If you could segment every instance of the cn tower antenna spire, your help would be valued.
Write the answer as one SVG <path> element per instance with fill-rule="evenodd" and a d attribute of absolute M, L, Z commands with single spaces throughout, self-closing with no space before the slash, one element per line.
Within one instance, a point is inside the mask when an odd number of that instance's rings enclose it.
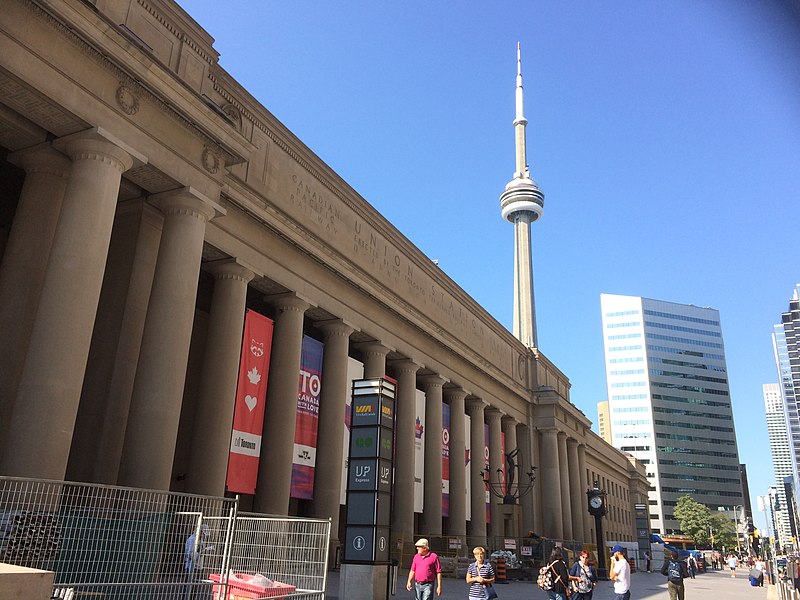
<path fill-rule="evenodd" d="M 521 47 L 519 41 L 517 47 L 516 107 L 514 123 L 516 169 L 512 178 L 501 195 L 501 213 L 504 219 L 515 225 L 514 290 L 514 335 L 529 348 L 538 347 L 533 286 L 530 225 L 543 215 L 544 195 L 531 178 L 527 162 L 526 135 L 527 121 L 524 116 L 523 104 L 524 98 L 521 63 Z"/>

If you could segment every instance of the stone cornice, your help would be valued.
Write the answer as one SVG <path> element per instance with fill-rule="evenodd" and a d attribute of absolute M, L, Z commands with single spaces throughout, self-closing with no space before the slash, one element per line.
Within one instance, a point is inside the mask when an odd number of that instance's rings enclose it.
<path fill-rule="evenodd" d="M 65 2 L 53 3 L 42 0 L 18 0 L 36 17 L 49 25 L 99 66 L 115 74 L 122 84 L 146 101 L 153 104 L 223 158 L 226 165 L 241 161 L 251 150 L 250 144 L 241 139 L 237 140 L 238 149 L 221 140 L 222 136 L 212 130 L 219 129 L 219 134 L 223 131 L 210 115 L 206 126 L 201 126 L 202 118 L 192 118 L 177 108 L 185 103 L 204 111 L 210 111 L 193 90 L 189 90 L 176 74 L 152 55 L 140 49 L 114 24 L 107 21 L 102 14 L 92 12 L 82 4 Z M 174 93 L 169 103 L 160 91 L 168 90 Z M 114 47 L 101 43 L 112 39 L 116 47 L 120 49 L 118 54 L 113 52 Z M 66 25 L 65 20 L 73 25 L 86 24 L 84 29 Z M 153 85 L 147 80 L 152 76 L 159 80 Z M 141 4 L 152 13 L 153 9 L 148 3 Z M 228 126 L 230 131 L 224 133 L 229 136 L 234 130 Z M 100 36 L 105 36 L 106 40 L 99 40 Z M 69 18 L 61 16 L 69 13 Z M 186 42 L 186 35 L 181 38 Z"/>

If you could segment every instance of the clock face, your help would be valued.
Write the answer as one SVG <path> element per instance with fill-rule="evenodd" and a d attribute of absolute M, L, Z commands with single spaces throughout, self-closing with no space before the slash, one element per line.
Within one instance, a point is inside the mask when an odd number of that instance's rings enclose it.
<path fill-rule="evenodd" d="M 593 496 L 590 500 L 589 502 L 591 507 L 596 509 L 601 507 L 603 502 L 602 503 L 602 498 L 599 496 Z"/>

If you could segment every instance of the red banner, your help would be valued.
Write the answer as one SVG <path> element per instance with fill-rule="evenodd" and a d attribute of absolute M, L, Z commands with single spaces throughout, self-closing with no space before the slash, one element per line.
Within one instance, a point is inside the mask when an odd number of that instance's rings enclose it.
<path fill-rule="evenodd" d="M 308 336 L 304 336 L 302 341 L 301 362 L 299 377 L 293 462 L 290 494 L 292 498 L 313 499 L 313 486 L 317 444 L 319 412 L 319 400 L 322 382 L 321 378 L 324 344 Z"/>
<path fill-rule="evenodd" d="M 246 313 L 235 406 L 226 485 L 227 491 L 240 493 L 253 494 L 256 486 L 262 434 L 273 329 L 273 323 L 270 319 L 248 309 Z"/>
<path fill-rule="evenodd" d="M 443 413 L 442 448 L 442 517 L 449 517 L 449 510 L 450 492 L 449 488 L 450 480 L 450 424 L 451 417 L 450 406 L 447 404 L 442 404 Z"/>

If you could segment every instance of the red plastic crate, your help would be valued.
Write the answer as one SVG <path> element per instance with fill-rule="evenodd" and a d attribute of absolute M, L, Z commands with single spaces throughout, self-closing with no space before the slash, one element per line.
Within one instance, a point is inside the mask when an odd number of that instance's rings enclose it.
<path fill-rule="evenodd" d="M 275 581 L 271 587 L 265 587 L 258 585 L 248 584 L 247 580 L 255 576 L 251 574 L 241 573 L 235 573 L 236 578 L 244 581 L 229 581 L 227 597 L 220 597 L 225 586 L 219 583 L 223 577 L 219 574 L 211 574 L 209 578 L 217 584 L 213 586 L 213 596 L 214 600 L 246 600 L 258 598 L 273 598 L 280 600 L 286 594 L 296 591 L 296 587 L 294 586 Z"/>

